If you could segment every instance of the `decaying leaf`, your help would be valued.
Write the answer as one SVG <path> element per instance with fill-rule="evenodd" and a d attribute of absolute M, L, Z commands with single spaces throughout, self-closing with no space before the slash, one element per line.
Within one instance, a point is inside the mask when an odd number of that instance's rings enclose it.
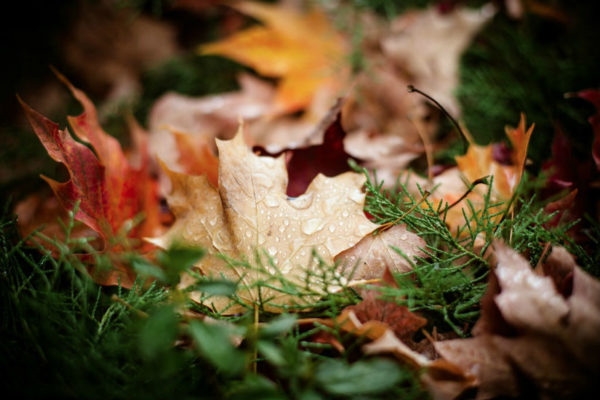
<path fill-rule="evenodd" d="M 398 225 L 378 233 L 374 232 L 364 237 L 354 246 L 343 251 L 335 257 L 335 261 L 340 263 L 341 268 L 347 275 L 351 275 L 353 279 L 372 279 L 381 277 L 387 267 L 394 273 L 404 273 L 412 270 L 411 262 L 416 257 L 421 257 L 425 256 L 421 249 L 426 247 L 425 241 L 407 229 L 406 225 Z"/>
<path fill-rule="evenodd" d="M 264 76 L 281 78 L 277 92 L 274 112 L 292 112 L 304 109 L 311 103 L 319 88 L 330 87 L 334 92 L 350 70 L 343 61 L 346 53 L 346 45 L 344 40 L 330 24 L 326 16 L 316 9 L 304 15 L 288 10 L 283 7 L 245 1 L 231 5 L 235 9 L 264 23 L 264 26 L 254 26 L 219 42 L 201 46 L 199 51 L 203 54 L 216 54 L 226 56 L 251 67 Z"/>
<path fill-rule="evenodd" d="M 177 220 L 167 235 L 154 241 L 165 247 L 176 241 L 207 249 L 208 255 L 197 266 L 205 275 L 228 278 L 248 288 L 258 279 L 258 273 L 230 265 L 216 254 L 221 253 L 235 259 L 253 260 L 255 252 L 264 250 L 279 270 L 273 272 L 281 273 L 292 281 L 301 282 L 305 276 L 305 267 L 312 264 L 312 248 L 328 263 L 332 263 L 334 256 L 343 250 L 354 245 L 365 235 L 376 228 L 363 214 L 364 194 L 360 189 L 365 179 L 358 174 L 350 172 L 330 178 L 318 174 L 304 194 L 296 198 L 288 198 L 285 192 L 287 184 L 287 176 L 284 158 L 261 157 L 252 153 L 245 143 L 240 130 L 232 141 L 216 141 L 219 152 L 219 189 L 215 189 L 204 176 L 198 177 L 169 172 L 174 190 L 167 200 Z M 261 293 L 262 300 L 270 299 L 266 307 L 277 310 L 274 305 L 289 303 L 292 299 L 274 290 L 264 289 Z M 259 301 L 257 290 L 246 290 L 238 293 L 242 301 L 252 304 Z M 216 309 L 222 309 L 224 304 L 215 304 Z"/>
<path fill-rule="evenodd" d="M 378 298 L 379 294 L 376 290 L 368 290 L 363 295 L 363 300 L 356 305 L 347 307 L 344 311 L 347 312 L 352 311 L 358 320 L 363 324 L 369 321 L 380 321 L 388 325 L 389 329 L 399 338 L 405 342 L 411 341 L 414 334 L 427 323 L 426 319 L 411 312 L 406 306 L 400 305 L 394 302 Z"/>
<path fill-rule="evenodd" d="M 484 299 L 481 318 L 474 330 L 474 338 L 436 342 L 435 348 L 443 357 L 475 375 L 478 381 L 478 399 L 502 396 L 520 396 L 546 398 L 572 398 L 591 393 L 592 386 L 600 374 L 600 364 L 596 356 L 600 350 L 600 340 L 597 334 L 600 330 L 600 283 L 577 266 L 569 253 L 560 249 L 553 249 L 548 263 L 552 266 L 543 269 L 555 277 L 537 275 L 526 261 L 513 250 L 500 243 L 495 243 L 497 266 L 494 273 L 498 283 Z M 572 290 L 565 298 L 556 288 L 556 281 L 563 281 L 569 269 L 573 275 Z M 493 322 L 499 318 L 503 319 L 501 323 Z M 499 314 L 492 312 L 496 306 Z"/>
<path fill-rule="evenodd" d="M 75 219 L 82 222 L 98 234 L 103 242 L 103 250 L 115 253 L 123 250 L 128 246 L 142 246 L 141 237 L 160 233 L 161 229 L 156 183 L 148 172 L 149 164 L 144 134 L 136 124 L 131 125 L 134 141 L 139 147 L 139 167 L 135 167 L 127 160 L 117 140 L 103 131 L 99 124 L 95 107 L 83 92 L 71 85 L 62 75 L 58 75 L 84 107 L 84 111 L 80 116 L 67 118 L 76 136 L 84 142 L 89 144 L 94 151 L 85 145 L 74 140 L 67 129 L 61 131 L 58 125 L 21 102 L 27 116 L 36 134 L 52 158 L 66 166 L 71 179 L 64 183 L 42 176 L 49 184 L 61 205 L 70 212 L 79 204 Z M 116 284 L 120 277 L 122 286 L 130 286 L 134 278 L 133 273 L 123 266 L 116 265 L 118 269 L 107 275 L 94 277 L 102 284 Z M 138 238 L 138 244 L 115 239 L 119 237 L 133 239 Z M 133 220 L 137 217 L 143 217 L 142 221 L 136 225 Z"/>

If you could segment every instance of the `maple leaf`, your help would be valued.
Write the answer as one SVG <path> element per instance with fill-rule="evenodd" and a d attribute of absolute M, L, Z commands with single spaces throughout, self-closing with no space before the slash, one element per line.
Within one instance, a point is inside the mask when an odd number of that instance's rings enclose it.
<path fill-rule="evenodd" d="M 354 245 L 366 234 L 376 228 L 363 214 L 364 194 L 361 189 L 365 178 L 351 171 L 331 178 L 319 174 L 312 182 L 303 196 L 289 199 L 285 192 L 288 180 L 283 157 L 275 158 L 254 155 L 244 142 L 241 129 L 231 141 L 216 141 L 219 152 L 219 188 L 214 188 L 204 176 L 191 176 L 170 171 L 173 190 L 167 199 L 177 221 L 166 235 L 153 241 L 164 248 L 175 242 L 206 248 L 208 255 L 196 265 L 206 276 L 225 277 L 247 288 L 237 293 L 243 302 L 251 304 L 260 300 L 255 290 L 249 290 L 259 277 L 258 273 L 228 264 L 218 253 L 234 259 L 254 259 L 255 252 L 263 249 L 277 267 L 277 271 L 293 282 L 303 282 L 307 265 L 311 265 L 313 248 L 326 263 L 332 263 L 334 256 L 343 250 Z M 271 299 L 265 308 L 281 311 L 275 306 L 295 300 L 272 289 L 261 290 L 262 299 Z M 218 309 L 224 309 L 229 301 L 215 299 L 214 306 Z"/>
<path fill-rule="evenodd" d="M 134 140 L 140 148 L 139 155 L 140 166 L 136 169 L 130 164 L 124 154 L 118 141 L 104 132 L 99 124 L 95 107 L 83 92 L 76 88 L 57 72 L 58 77 L 64 82 L 76 98 L 83 106 L 85 112 L 75 117 L 67 117 L 76 136 L 84 142 L 89 144 L 93 151 L 85 145 L 74 140 L 67 129 L 61 130 L 58 125 L 43 116 L 21 101 L 27 117 L 36 134 L 52 158 L 65 165 L 69 173 L 70 178 L 67 182 L 61 183 L 45 176 L 41 177 L 48 182 L 62 206 L 69 211 L 75 211 L 75 204 L 80 203 L 73 218 L 82 222 L 98 234 L 103 241 L 104 251 L 117 252 L 122 251 L 127 245 L 114 240 L 124 233 L 128 238 L 140 238 L 144 236 L 157 234 L 160 230 L 159 205 L 155 182 L 148 171 L 149 163 L 144 134 L 139 126 L 130 123 Z M 117 270 L 106 275 L 94 277 L 102 284 L 116 284 L 121 277 L 123 286 L 131 285 L 134 277 L 132 272 L 123 266 L 117 266 Z M 126 223 L 131 223 L 134 217 L 144 214 L 144 221 L 127 231 Z"/>
<path fill-rule="evenodd" d="M 563 249 L 554 248 L 548 260 L 549 267 L 543 269 L 555 276 L 541 276 L 535 273 L 529 264 L 515 251 L 500 243 L 495 243 L 497 266 L 493 275 L 496 282 L 488 288 L 488 292 L 482 301 L 482 315 L 473 330 L 474 338 L 436 342 L 435 348 L 444 358 L 477 375 L 479 389 L 477 398 L 486 398 L 504 396 L 533 396 L 545 398 L 561 397 L 574 397 L 588 393 L 600 373 L 600 364 L 595 356 L 600 350 L 600 341 L 597 334 L 600 329 L 600 282 L 577 267 L 572 256 Z M 572 277 L 572 289 L 565 291 L 566 297 L 557 291 L 556 282 L 563 282 L 569 273 Z"/>
<path fill-rule="evenodd" d="M 318 88 L 329 87 L 335 91 L 349 71 L 345 65 L 346 45 L 343 39 L 328 22 L 327 17 L 315 9 L 305 15 L 300 15 L 282 7 L 252 2 L 241 2 L 230 5 L 235 9 L 264 23 L 264 26 L 254 26 L 219 42 L 200 46 L 200 54 L 214 54 L 228 57 L 253 68 L 260 74 L 268 77 L 281 78 L 277 91 L 274 112 L 293 112 L 306 108 L 312 101 Z"/>

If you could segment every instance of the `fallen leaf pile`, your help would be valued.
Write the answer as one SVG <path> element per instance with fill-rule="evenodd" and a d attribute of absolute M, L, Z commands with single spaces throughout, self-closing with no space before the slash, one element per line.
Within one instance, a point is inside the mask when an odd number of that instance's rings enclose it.
<path fill-rule="evenodd" d="M 437 120 L 424 99 L 407 93 L 406 85 L 413 82 L 444 104 L 453 115 L 461 114 L 452 93 L 457 84 L 458 58 L 471 39 L 496 11 L 490 5 L 478 10 L 455 9 L 442 15 L 436 7 L 404 14 L 387 24 L 367 12 L 354 15 L 366 30 L 360 46 L 367 66 L 355 76 L 348 61 L 353 49 L 347 32 L 337 30 L 329 15 L 318 8 L 296 11 L 277 5 L 240 1 L 227 6 L 259 22 L 220 41 L 200 46 L 199 52 L 232 58 L 277 82 L 268 82 L 248 73 L 239 77 L 241 90 L 197 99 L 169 93 L 157 101 L 149 117 L 150 137 L 130 118 L 134 152 L 126 155 L 118 141 L 101 128 L 95 106 L 83 92 L 57 74 L 84 108 L 82 115 L 67 118 L 74 135 L 21 102 L 32 128 L 51 158 L 65 166 L 70 179 L 62 183 L 44 176 L 56 198 L 46 201 L 37 193 L 16 206 L 23 235 L 33 239 L 41 222 L 48 242 L 66 240 L 65 230 L 54 220 L 59 215 L 79 222 L 70 233 L 71 238 L 93 238 L 86 254 L 79 254 L 96 283 L 131 288 L 137 276 L 126 258 L 132 255 L 152 264 L 172 248 L 201 248 L 207 253 L 173 281 L 152 276 L 176 296 L 185 297 L 186 306 L 226 316 L 254 310 L 257 333 L 260 312 L 314 311 L 314 301 L 340 291 L 351 291 L 355 297 L 324 317 L 301 318 L 291 325 L 312 329 L 305 340 L 325 345 L 342 354 L 390 355 L 409 368 L 434 398 L 573 398 L 587 396 L 600 374 L 600 288 L 600 282 L 582 270 L 565 248 L 555 246 L 546 259 L 545 249 L 536 268 L 487 230 L 473 234 L 473 219 L 488 213 L 491 226 L 513 216 L 513 200 L 523 179 L 533 124 L 528 128 L 523 113 L 516 128 L 505 128 L 510 148 L 497 144 L 479 145 L 467 134 L 468 147 L 453 165 L 433 177 L 431 150 L 440 146 L 432 136 Z M 389 298 L 384 289 L 400 289 L 401 281 L 418 284 L 420 268 L 428 259 L 433 269 L 454 268 L 484 289 L 482 279 L 488 279 L 487 291 L 480 304 L 481 315 L 467 338 L 473 319 L 449 333 L 437 333 L 437 324 L 451 323 L 426 318 L 427 307 L 419 308 L 408 293 Z M 377 215 L 365 206 L 366 176 L 351 170 L 348 160 L 375 172 L 390 186 L 399 178 L 413 198 L 410 210 L 403 209 L 399 196 L 395 208 L 404 215 L 381 226 Z M 570 189 L 546 204 L 545 213 L 558 212 L 542 226 L 558 226 L 566 216 L 574 220 L 578 198 L 577 175 L 566 158 L 555 157 L 548 186 L 552 191 Z M 428 240 L 434 233 L 415 232 L 414 224 L 402 219 L 413 212 L 420 218 L 428 212 L 425 200 L 441 213 L 439 228 L 449 227 L 457 257 L 448 244 Z M 429 180 L 410 172 L 406 166 L 428 150 Z M 600 120 L 597 114 L 589 120 L 595 133 L 591 156 L 600 169 Z M 226 294 L 202 290 L 201 283 L 225 282 L 236 289 Z M 110 271 L 96 271 L 93 254 L 107 254 L 115 268 Z M 577 93 L 600 109 L 600 91 L 590 90 Z M 486 269 L 482 273 L 470 262 L 460 265 L 467 253 Z M 237 334 L 235 346 L 244 346 L 254 338 Z M 390 201 L 396 193 L 382 192 L 381 202 Z M 556 135 L 554 152 L 559 152 L 563 137 Z M 74 253 L 82 249 L 67 241 Z M 319 274 L 327 267 L 330 275 Z"/>
<path fill-rule="evenodd" d="M 348 96 L 342 123 L 348 134 L 343 140 L 346 151 L 372 170 L 390 186 L 409 163 L 423 153 L 423 140 L 432 137 L 437 121 L 424 99 L 406 92 L 408 83 L 415 83 L 430 91 L 455 115 L 459 114 L 452 92 L 456 86 L 459 56 L 474 35 L 493 15 L 493 7 L 471 10 L 461 8 L 442 14 L 434 7 L 421 11 L 401 15 L 390 22 L 365 12 L 355 17 L 365 33 L 359 50 L 366 61 L 366 68 L 355 77 L 350 76 L 346 63 L 352 53 L 350 33 L 339 33 L 331 19 L 316 8 L 300 12 L 282 5 L 270 5 L 244 1 L 234 3 L 233 8 L 265 24 L 253 26 L 218 42 L 202 45 L 199 50 L 203 54 L 216 54 L 231 58 L 252 68 L 262 76 L 280 78 L 276 86 L 255 78 L 241 77 L 241 91 L 196 99 L 169 93 L 158 101 L 150 115 L 151 147 L 172 170 L 183 171 L 178 161 L 177 148 L 167 127 L 207 138 L 209 143 L 215 138 L 230 138 L 239 117 L 246 119 L 251 144 L 263 147 L 270 153 L 321 143 L 323 139 L 313 134 L 314 126 L 323 119 L 337 97 Z M 300 116 L 292 116 L 289 112 L 302 112 Z"/>

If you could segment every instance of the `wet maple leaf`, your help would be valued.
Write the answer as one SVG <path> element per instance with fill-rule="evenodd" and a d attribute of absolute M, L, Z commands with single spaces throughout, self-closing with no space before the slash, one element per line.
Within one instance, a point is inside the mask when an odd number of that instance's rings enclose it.
<path fill-rule="evenodd" d="M 242 301 L 252 304 L 260 300 L 255 290 L 249 290 L 259 277 L 259 273 L 228 264 L 219 254 L 224 254 L 234 259 L 253 260 L 256 251 L 264 250 L 272 259 L 281 274 L 293 282 L 303 283 L 307 266 L 311 264 L 313 248 L 327 264 L 332 262 L 335 255 L 358 242 L 363 236 L 376 228 L 363 214 L 364 194 L 361 189 L 365 178 L 353 171 L 329 178 L 319 174 L 312 182 L 304 195 L 292 199 L 286 195 L 287 175 L 283 157 L 275 158 L 254 155 L 244 142 L 239 131 L 233 140 L 216 142 L 219 152 L 219 187 L 214 189 L 205 176 L 191 176 L 169 171 L 174 192 L 167 199 L 177 221 L 167 234 L 153 242 L 165 247 L 174 242 L 206 248 L 208 255 L 195 266 L 206 275 L 233 280 L 246 288 L 237 292 Z M 263 288 L 261 295 L 263 299 L 270 299 L 267 309 L 280 310 L 277 306 L 295 300 L 274 290 Z M 228 299 L 215 299 L 213 306 L 221 311 L 229 303 Z"/>
<path fill-rule="evenodd" d="M 281 78 L 277 91 L 274 112 L 292 112 L 304 109 L 311 103 L 318 88 L 329 87 L 335 91 L 348 73 L 348 69 L 345 65 L 346 45 L 342 37 L 333 28 L 325 15 L 315 9 L 304 15 L 293 12 L 282 7 L 247 1 L 233 4 L 233 8 L 264 23 L 264 26 L 254 26 L 221 41 L 201 46 L 199 51 L 203 54 L 215 54 L 225 56 L 253 68 L 260 74 L 268 77 Z"/>
<path fill-rule="evenodd" d="M 155 182 L 148 171 L 149 166 L 144 133 L 138 125 L 131 125 L 134 141 L 138 145 L 140 166 L 136 168 L 129 163 L 118 141 L 103 131 L 99 124 L 95 107 L 83 92 L 76 88 L 61 75 L 57 74 L 83 106 L 84 111 L 81 115 L 67 118 L 77 138 L 91 146 L 89 147 L 74 140 L 67 129 L 61 130 L 58 125 L 43 116 L 21 101 L 27 117 L 35 132 L 51 157 L 56 161 L 64 164 L 68 171 L 70 179 L 64 183 L 42 176 L 49 184 L 62 206 L 69 211 L 73 211 L 78 202 L 79 206 L 74 216 L 76 220 L 80 221 L 97 233 L 103 241 L 103 251 L 118 253 L 133 243 L 122 243 L 116 239 L 120 237 L 137 238 L 157 234 L 160 230 L 159 205 Z M 133 273 L 123 266 L 117 266 L 117 270 L 106 275 L 94 277 L 102 284 L 117 284 L 119 277 L 123 286 L 132 285 Z M 133 225 L 133 219 L 141 215 L 145 218 L 139 225 Z M 145 246 L 139 240 L 137 246 Z"/>

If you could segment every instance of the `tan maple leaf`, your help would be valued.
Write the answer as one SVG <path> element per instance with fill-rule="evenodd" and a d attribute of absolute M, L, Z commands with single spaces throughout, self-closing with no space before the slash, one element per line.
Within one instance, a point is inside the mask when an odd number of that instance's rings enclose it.
<path fill-rule="evenodd" d="M 208 255 L 195 266 L 205 275 L 233 280 L 241 285 L 238 295 L 241 301 L 251 305 L 259 301 L 259 293 L 249 288 L 261 277 L 260 272 L 239 267 L 219 256 L 223 254 L 233 259 L 254 260 L 256 253 L 264 250 L 274 263 L 265 267 L 269 272 L 282 275 L 292 282 L 304 283 L 307 269 L 314 268 L 312 249 L 326 262 L 331 264 L 335 255 L 357 243 L 362 237 L 376 228 L 363 214 L 364 196 L 362 189 L 364 177 L 351 171 L 331 178 L 319 174 L 312 182 L 304 195 L 292 199 L 286 195 L 287 177 L 284 158 L 261 157 L 253 154 L 244 142 L 241 127 L 234 139 L 227 141 L 216 140 L 219 153 L 219 187 L 214 189 L 205 176 L 190 176 L 170 171 L 173 189 L 168 201 L 177 221 L 164 237 L 153 240 L 157 244 L 164 247 L 176 242 L 206 248 Z M 261 288 L 260 300 L 270 299 L 264 307 L 277 312 L 277 305 L 288 304 L 297 301 L 273 289 Z M 226 308 L 229 299 L 211 299 L 212 305 L 219 310 Z M 227 312 L 235 312 L 236 308 L 228 308 Z"/>

